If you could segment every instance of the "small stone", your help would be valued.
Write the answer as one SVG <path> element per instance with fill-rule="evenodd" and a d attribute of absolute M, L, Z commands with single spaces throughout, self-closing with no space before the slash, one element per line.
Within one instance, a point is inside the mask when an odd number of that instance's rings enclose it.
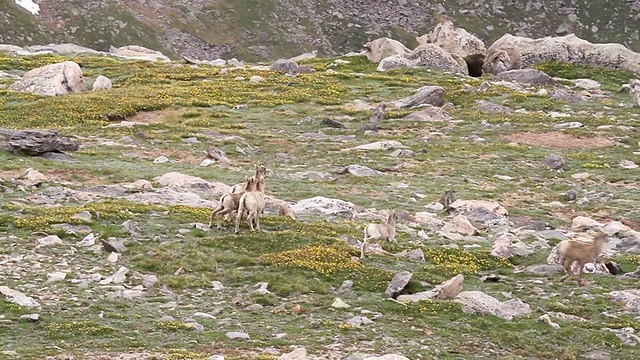
<path fill-rule="evenodd" d="M 408 271 L 402 271 L 397 273 L 396 273 L 390 282 L 385 292 L 385 296 L 392 298 L 395 298 L 405 287 L 411 279 L 412 273 Z"/>
<path fill-rule="evenodd" d="M 21 292 L 10 288 L 6 286 L 0 286 L 0 294 L 4 295 L 8 301 L 24 307 L 30 308 L 34 307 L 38 307 L 41 305 L 37 301 Z"/>
<path fill-rule="evenodd" d="M 217 291 L 223 290 L 224 288 L 223 284 L 219 281 L 213 281 L 211 282 L 212 290 Z"/>
<path fill-rule="evenodd" d="M 40 245 L 45 246 L 62 245 L 63 243 L 61 239 L 56 235 L 50 235 L 43 238 L 37 240 L 37 241 Z"/>
<path fill-rule="evenodd" d="M 628 160 L 622 160 L 619 165 L 621 167 L 625 169 L 635 169 L 639 167 L 640 166 L 636 164 L 632 161 Z"/>
<path fill-rule="evenodd" d="M 87 222 L 91 221 L 92 217 L 91 213 L 87 211 L 83 211 L 79 213 L 73 215 L 72 218 L 73 219 L 79 220 Z"/>
<path fill-rule="evenodd" d="M 423 250 L 419 248 L 409 251 L 405 256 L 405 257 L 411 260 L 423 262 L 425 261 L 425 256 Z"/>
<path fill-rule="evenodd" d="M 155 159 L 154 159 L 153 163 L 159 163 L 157 164 L 168 163 L 170 161 L 166 156 L 160 156 Z"/>
<path fill-rule="evenodd" d="M 264 306 L 260 304 L 253 304 L 249 306 L 245 309 L 252 312 L 256 312 L 260 311 L 264 309 Z"/>
<path fill-rule="evenodd" d="M 199 332 L 204 331 L 204 326 L 196 322 L 187 322 L 189 323 L 185 323 L 185 326 L 191 327 L 191 328 L 195 329 L 196 332 Z"/>
<path fill-rule="evenodd" d="M 196 317 L 206 319 L 216 319 L 216 317 L 210 314 L 201 312 L 197 312 L 193 314 L 193 317 Z"/>
<path fill-rule="evenodd" d="M 335 298 L 331 306 L 334 308 L 339 308 L 337 309 L 344 308 L 348 308 L 351 306 L 345 302 L 341 299 L 339 298 Z"/>
<path fill-rule="evenodd" d="M 284 354 L 279 357 L 278 356 L 278 360 L 305 360 L 309 357 L 308 356 L 306 348 L 302 347 L 296 349 L 289 353 Z"/>
<path fill-rule="evenodd" d="M 216 161 L 209 159 L 204 159 L 200 164 L 200 166 L 205 167 L 209 166 L 216 163 Z"/>
<path fill-rule="evenodd" d="M 586 360 L 611 360 L 611 356 L 609 352 L 604 350 L 594 350 L 587 353 L 581 355 L 580 358 Z"/>
<path fill-rule="evenodd" d="M 40 315 L 35 313 L 33 314 L 28 314 L 20 316 L 20 319 L 25 320 L 34 321 L 38 321 L 40 316 L 38 316 Z"/>
<path fill-rule="evenodd" d="M 265 81 L 266 79 L 264 77 L 256 75 L 252 76 L 251 76 L 249 80 L 252 83 L 260 83 Z"/>
<path fill-rule="evenodd" d="M 176 320 L 173 316 L 167 315 L 162 317 L 157 321 L 164 322 L 172 322 Z"/>
<path fill-rule="evenodd" d="M 52 272 L 54 273 L 49 273 L 48 276 L 47 282 L 55 282 L 60 281 L 65 279 L 67 274 L 63 272 Z"/>
<path fill-rule="evenodd" d="M 78 246 L 85 247 L 89 247 L 95 245 L 95 236 L 93 233 L 89 233 L 91 234 L 86 235 L 81 241 L 77 243 Z"/>
<path fill-rule="evenodd" d="M 242 339 L 249 340 L 250 338 L 250 336 L 248 334 L 240 332 L 227 332 L 226 335 L 229 339 Z"/>
<path fill-rule="evenodd" d="M 352 291 L 353 281 L 351 280 L 344 280 L 340 287 L 338 288 L 337 292 L 342 293 L 347 293 Z"/>
<path fill-rule="evenodd" d="M 119 257 L 119 253 L 115 252 L 110 252 L 107 258 L 107 261 L 111 263 L 116 263 L 118 261 Z"/>

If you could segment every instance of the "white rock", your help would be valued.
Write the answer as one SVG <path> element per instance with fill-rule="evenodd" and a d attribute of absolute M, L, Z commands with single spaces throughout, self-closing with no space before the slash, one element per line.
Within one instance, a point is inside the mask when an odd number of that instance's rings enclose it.
<path fill-rule="evenodd" d="M 41 305 L 37 301 L 21 292 L 10 288 L 6 286 L 0 286 L 0 293 L 4 295 L 8 301 L 27 308 L 39 307 Z"/>
<path fill-rule="evenodd" d="M 38 239 L 37 242 L 42 246 L 62 245 L 63 243 L 61 239 L 56 235 L 50 235 L 43 238 Z"/>
<path fill-rule="evenodd" d="M 94 234 L 92 233 L 91 233 L 87 235 L 75 245 L 83 247 L 89 247 L 95 245 L 96 241 L 95 240 L 96 238 Z"/>
<path fill-rule="evenodd" d="M 119 257 L 119 253 L 115 252 L 112 252 L 108 255 L 107 260 L 110 263 L 116 263 L 118 261 Z"/>
<path fill-rule="evenodd" d="M 345 302 L 341 299 L 339 298 L 335 298 L 331 306 L 334 308 L 348 308 L 351 306 Z"/>
<path fill-rule="evenodd" d="M 154 163 L 168 163 L 170 160 L 165 156 L 160 156 L 153 160 Z"/>
<path fill-rule="evenodd" d="M 619 165 L 621 167 L 625 169 L 635 169 L 639 167 L 639 166 L 632 161 L 628 160 L 622 160 Z"/>
<path fill-rule="evenodd" d="M 410 360 L 409 358 L 401 355 L 393 354 L 386 354 L 382 356 L 369 356 L 364 358 L 364 360 Z"/>
<path fill-rule="evenodd" d="M 267 80 L 263 77 L 258 75 L 255 75 L 250 77 L 249 82 L 254 83 L 260 83 L 265 81 Z"/>
<path fill-rule="evenodd" d="M 22 79 L 9 86 L 8 90 L 27 92 L 45 96 L 56 96 L 65 95 L 70 92 L 81 92 L 84 87 L 83 77 L 81 68 L 76 62 L 69 61 L 59 63 L 46 65 L 42 67 L 30 70 L 24 75 Z"/>
<path fill-rule="evenodd" d="M 107 90 L 112 88 L 112 84 L 110 79 L 105 76 L 101 75 L 99 75 L 94 82 L 92 87 L 92 91 L 96 91 Z"/>
<path fill-rule="evenodd" d="M 60 281 L 65 279 L 67 274 L 64 272 L 52 272 L 54 273 L 50 273 L 46 276 L 48 276 L 47 282 L 55 282 Z"/>
<path fill-rule="evenodd" d="M 384 140 L 366 144 L 361 145 L 348 149 L 344 150 L 384 150 L 400 148 L 404 148 L 404 145 L 398 141 L 392 140 Z"/>
<path fill-rule="evenodd" d="M 307 360 L 308 358 L 307 352 L 306 348 L 302 347 L 296 349 L 289 353 L 284 354 L 279 357 L 278 356 L 278 360 Z"/>
<path fill-rule="evenodd" d="M 227 332 L 226 335 L 229 339 L 243 339 L 247 340 L 251 338 L 250 337 L 248 334 L 240 332 Z"/>
<path fill-rule="evenodd" d="M 600 89 L 601 85 L 600 83 L 594 80 L 590 79 L 573 79 L 575 80 L 571 80 L 576 86 L 587 90 L 593 90 Z"/>
<path fill-rule="evenodd" d="M 560 327 L 560 325 L 556 323 L 552 322 L 548 314 L 543 314 L 542 316 L 538 317 L 537 321 L 543 322 L 549 325 L 554 328 L 559 329 Z"/>
<path fill-rule="evenodd" d="M 463 291 L 453 300 L 463 304 L 463 310 L 467 311 L 475 312 L 483 314 L 488 313 L 502 318 L 508 320 L 531 313 L 531 309 L 529 305 L 518 299 L 511 299 L 503 302 L 494 297 L 480 291 Z"/>
<path fill-rule="evenodd" d="M 572 224 L 571 229 L 574 231 L 582 231 L 593 228 L 598 228 L 602 226 L 602 224 L 591 218 L 583 216 L 577 216 L 572 220 Z"/>
<path fill-rule="evenodd" d="M 216 161 L 206 158 L 208 159 L 204 159 L 200 164 L 200 166 L 205 167 L 212 165 L 216 163 Z"/>
<path fill-rule="evenodd" d="M 216 317 L 210 314 L 201 312 L 197 312 L 193 314 L 193 317 L 197 317 L 207 319 L 216 319 Z"/>
<path fill-rule="evenodd" d="M 447 233 L 456 233 L 466 235 L 473 235 L 477 230 L 469 221 L 464 215 L 457 215 L 442 227 L 441 231 Z"/>

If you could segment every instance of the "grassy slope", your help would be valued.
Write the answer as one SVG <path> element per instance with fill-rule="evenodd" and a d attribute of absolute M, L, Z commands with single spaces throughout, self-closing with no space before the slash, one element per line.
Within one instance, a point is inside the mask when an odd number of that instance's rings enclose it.
<path fill-rule="evenodd" d="M 230 230 L 204 232 L 194 229 L 182 237 L 176 235 L 191 222 L 207 222 L 208 209 L 141 205 L 121 201 L 86 204 L 66 200 L 58 210 L 31 206 L 12 185 L 0 200 L 0 236 L 16 235 L 6 241 L 18 246 L 0 248 L 0 257 L 37 254 L 42 267 L 14 277 L 2 272 L 8 286 L 22 290 L 42 301 L 41 320 L 34 323 L 17 319 L 31 311 L 0 300 L 0 314 L 4 315 L 0 348 L 17 352 L 23 360 L 40 358 L 42 354 L 147 351 L 169 355 L 165 359 L 205 359 L 218 352 L 233 358 L 252 358 L 269 346 L 287 351 L 291 345 L 306 345 L 312 354 L 327 352 L 327 346 L 341 342 L 341 352 L 393 352 L 439 359 L 479 358 L 516 359 L 574 359 L 585 350 L 606 349 L 617 359 L 630 359 L 635 352 L 602 327 L 630 327 L 640 330 L 637 318 L 620 314 L 618 305 L 607 300 L 606 291 L 635 287 L 635 281 L 607 276 L 587 276 L 595 285 L 585 289 L 514 271 L 511 264 L 487 256 L 486 248 L 471 251 L 443 249 L 439 237 L 420 246 L 427 254 L 427 263 L 374 255 L 359 265 L 348 257 L 357 253 L 338 238 L 360 238 L 362 223 L 330 223 L 318 218 L 296 224 L 281 217 L 265 217 L 263 233 L 231 235 Z M 615 201 L 581 206 L 568 203 L 567 213 L 591 215 L 600 220 L 615 217 L 640 221 L 639 192 L 625 187 L 633 181 L 634 173 L 616 167 L 630 150 L 617 146 L 594 150 L 552 150 L 568 158 L 567 171 L 561 175 L 524 165 L 541 160 L 550 150 L 541 146 L 511 145 L 502 137 L 511 133 L 548 131 L 548 122 L 535 115 L 488 116 L 478 112 L 472 100 L 484 97 L 514 108 L 587 111 L 560 121 L 582 121 L 586 129 L 565 130 L 570 134 L 592 137 L 596 134 L 636 147 L 640 135 L 621 130 L 595 131 L 595 126 L 607 123 L 636 126 L 639 109 L 617 108 L 615 104 L 629 101 L 628 95 L 615 95 L 613 99 L 573 105 L 495 87 L 485 93 L 468 94 L 460 90 L 462 83 L 477 85 L 482 79 L 463 79 L 424 70 L 401 70 L 381 75 L 364 58 L 349 58 L 352 64 L 336 66 L 337 75 L 323 74 L 331 60 L 319 59 L 308 62 L 318 73 L 291 78 L 268 72 L 244 71 L 222 75 L 217 68 L 146 64 L 142 62 L 121 62 L 107 58 L 77 57 L 89 82 L 100 73 L 112 78 L 115 88 L 109 92 L 76 94 L 55 98 L 42 98 L 0 90 L 0 126 L 15 128 L 59 128 L 61 133 L 80 136 L 85 147 L 73 155 L 74 163 L 63 163 L 0 152 L 3 171 L 21 171 L 31 166 L 56 179 L 76 182 L 76 187 L 132 181 L 177 171 L 231 184 L 243 179 L 256 161 L 266 160 L 275 173 L 267 182 L 267 192 L 288 201 L 318 195 L 342 198 L 360 206 L 420 211 L 423 203 L 435 201 L 445 188 L 454 188 L 461 199 L 493 199 L 507 205 L 512 217 L 525 216 L 567 227 L 573 214 L 563 218 L 540 204 L 556 200 L 573 182 L 571 174 L 587 171 L 592 174 L 586 184 L 590 190 L 615 193 Z M 324 114 L 354 116 L 346 124 L 353 129 L 367 120 L 368 112 L 345 110 L 344 103 L 357 98 L 380 102 L 404 97 L 423 84 L 440 84 L 457 108 L 451 114 L 462 123 L 432 123 L 384 122 L 378 135 L 357 134 L 354 144 L 340 144 L 330 140 L 298 140 L 297 135 L 320 130 L 328 134 L 354 134 L 354 130 L 336 130 L 300 121 L 308 116 L 318 119 Z M 428 288 L 456 274 L 466 274 L 465 290 L 481 290 L 504 300 L 503 291 L 527 301 L 535 312 L 512 323 L 495 317 L 463 314 L 460 306 L 450 301 L 427 301 L 406 307 L 383 300 L 381 295 L 393 271 L 411 270 L 414 274 L 413 290 Z M 50 231 L 51 223 L 79 223 L 70 216 L 85 209 L 95 216 L 87 225 L 104 237 L 126 238 L 119 224 L 129 217 L 140 223 L 142 234 L 117 264 L 106 264 L 105 256 L 81 249 L 72 253 L 67 246 L 35 249 L 35 231 Z M 397 161 L 383 152 L 353 153 L 336 150 L 382 139 L 396 139 L 416 152 L 400 173 L 366 179 L 341 176 L 337 182 L 290 181 L 285 176 L 301 163 L 309 170 L 329 171 L 344 165 L 361 164 L 376 168 L 392 167 Z M 93 272 L 109 275 L 122 265 L 139 272 L 158 275 L 158 283 L 136 300 L 107 300 L 101 297 L 109 291 L 92 283 L 87 290 L 70 281 Z M 602 82 L 604 90 L 614 90 L 630 76 L 624 73 L 551 64 L 545 67 L 550 73 L 571 77 L 589 77 Z M 160 123 L 128 129 L 104 127 L 106 115 L 132 115 L 143 110 L 163 110 Z M 49 56 L 17 59 L 0 55 L 0 69 L 28 69 L 67 58 Z M 234 152 L 235 141 L 213 141 L 203 134 L 213 129 L 224 135 L 239 135 L 259 151 L 249 159 Z M 542 311 L 561 311 L 589 319 L 586 323 L 560 322 L 560 331 L 535 321 Z M 216 144 L 234 159 L 232 165 L 197 166 L 208 143 Z M 382 314 L 373 324 L 351 329 L 344 321 L 359 312 L 357 307 Z M 184 323 L 197 311 L 217 313 L 215 320 L 196 319 L 206 329 L 198 333 Z M 99 139 L 117 139 L 130 135 L 139 148 L 99 145 Z M 398 246 L 382 245 L 391 252 L 415 248 L 407 234 L 400 234 Z M 65 281 L 45 285 L 46 273 L 62 269 L 69 272 Z M 354 281 L 354 295 L 337 295 L 334 290 L 346 278 Z M 500 283 L 482 283 L 477 277 L 486 271 L 507 276 Z M 518 266 L 543 262 L 547 252 L 541 250 L 529 258 L 514 261 Z M 357 309 L 336 310 L 329 307 L 335 296 L 340 296 Z M 225 339 L 226 331 L 245 331 L 251 335 L 251 341 Z M 247 78 L 257 73 L 268 80 L 261 84 L 234 81 L 238 74 Z M 251 293 L 253 284 L 266 280 L 272 295 Z M 639 263 L 637 255 L 617 258 L 628 271 Z M 151 163 L 160 154 L 179 161 L 168 164 Z M 414 191 L 427 195 L 419 204 L 408 201 Z M 426 143 L 421 137 L 433 131 L 445 134 Z M 276 153 L 293 154 L 295 160 L 274 161 Z M 216 292 L 210 287 L 213 280 L 221 281 L 226 289 Z M 482 143 L 464 138 L 472 133 L 487 139 Z M 511 126 L 480 126 L 480 119 L 495 125 L 508 121 Z M 391 118 L 405 116 L 410 110 L 388 112 Z M 181 140 L 194 135 L 202 142 L 194 145 Z M 510 175 L 514 181 L 498 181 L 493 175 Z M 232 105 L 248 103 L 248 110 L 231 110 Z M 71 235 L 59 234 L 68 244 L 78 240 Z M 595 119 L 590 113 L 603 110 L 607 116 Z M 389 187 L 392 182 L 404 182 L 409 188 Z M 621 316 L 615 320 L 602 314 L 604 310 Z M 164 315 L 173 315 L 176 321 L 159 321 Z M 58 265 L 62 257 L 71 268 Z M 291 312 L 299 304 L 303 314 Z M 253 304 L 263 305 L 262 309 L 247 308 Z M 21 208 L 21 218 L 12 215 Z"/>

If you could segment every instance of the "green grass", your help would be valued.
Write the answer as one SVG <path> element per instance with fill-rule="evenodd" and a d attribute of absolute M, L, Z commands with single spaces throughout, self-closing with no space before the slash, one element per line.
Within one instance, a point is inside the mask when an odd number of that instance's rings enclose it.
<path fill-rule="evenodd" d="M 634 172 L 616 166 L 638 148 L 639 134 L 621 130 L 595 130 L 602 124 L 637 126 L 637 109 L 611 107 L 612 103 L 631 101 L 621 96 L 582 104 L 566 104 L 496 86 L 486 93 L 462 93 L 462 84 L 478 85 L 481 79 L 459 78 L 419 69 L 401 69 L 380 75 L 364 57 L 348 58 L 351 63 L 333 67 L 337 76 L 324 73 L 333 59 L 304 60 L 317 73 L 295 77 L 246 70 L 222 75 L 218 68 L 155 64 L 88 56 L 77 57 L 45 56 L 18 58 L 0 55 L 0 69 L 26 69 L 68 59 L 83 63 L 83 71 L 92 76 L 104 74 L 115 80 L 112 91 L 48 98 L 0 90 L 0 125 L 12 128 L 55 128 L 65 135 L 75 135 L 84 147 L 67 163 L 0 152 L 2 184 L 7 187 L 0 200 L 0 236 L 7 245 L 0 248 L 0 261 L 10 259 L 0 271 L 6 285 L 41 301 L 42 309 L 23 309 L 0 298 L 0 347 L 25 359 L 64 354 L 84 356 L 142 351 L 166 359 L 205 359 L 216 353 L 231 359 L 270 358 L 260 353 L 269 346 L 287 352 L 295 345 L 305 345 L 312 355 L 329 355 L 327 347 L 338 340 L 368 353 L 435 354 L 441 359 L 479 359 L 488 354 L 497 359 L 575 359 L 588 350 L 604 349 L 617 359 L 631 359 L 635 352 L 602 328 L 632 327 L 639 330 L 637 319 L 625 313 L 605 295 L 608 291 L 633 288 L 633 280 L 608 276 L 584 275 L 594 286 L 580 289 L 573 283 L 558 284 L 553 276 L 536 277 L 517 271 L 520 267 L 545 262 L 548 251 L 538 250 L 529 257 L 507 260 L 491 257 L 488 243 L 472 249 L 442 247 L 450 242 L 420 225 L 433 240 L 418 242 L 416 235 L 399 231 L 397 244 L 380 244 L 390 255 L 371 255 L 361 262 L 354 261 L 360 250 L 347 244 L 361 239 L 366 219 L 329 221 L 321 216 L 302 216 L 298 222 L 268 213 L 261 219 L 262 232 L 250 232 L 245 222 L 236 236 L 230 224 L 206 232 L 193 227 L 193 223 L 208 223 L 210 209 L 170 204 L 147 204 L 135 200 L 136 191 L 124 191 L 124 196 L 104 196 L 124 183 L 146 178 L 159 188 L 155 177 L 173 171 L 233 185 L 252 173 L 255 162 L 264 161 L 272 172 L 267 176 L 267 194 L 290 202 L 319 195 L 347 200 L 361 207 L 419 212 L 452 187 L 458 198 L 494 200 L 506 205 L 511 217 L 528 218 L 567 228 L 576 214 L 591 216 L 600 221 L 618 218 L 637 222 L 640 218 Z M 414 273 L 408 291 L 424 291 L 460 273 L 465 276 L 464 290 L 480 290 L 505 301 L 507 292 L 531 305 L 532 314 L 511 321 L 467 313 L 452 300 L 426 301 L 405 306 L 382 298 L 392 274 L 405 270 Z M 384 120 L 377 135 L 354 131 L 368 120 L 369 112 L 349 110 L 346 104 L 354 100 L 391 101 L 408 95 L 422 84 L 441 85 L 454 106 L 453 122 L 423 123 Z M 626 145 L 591 149 L 565 149 L 546 144 L 512 144 L 505 136 L 524 132 L 549 133 L 551 121 L 537 110 L 575 112 L 571 120 L 582 121 L 584 129 L 564 131 L 572 136 L 606 137 Z M 73 245 L 83 236 L 64 233 L 52 224 L 87 225 L 94 233 L 124 241 L 127 248 L 116 264 L 106 262 L 106 253 Z M 144 283 L 134 273 L 157 275 L 158 282 L 134 299 L 108 298 L 118 289 L 87 280 L 94 274 L 111 275 L 122 265 L 130 269 L 125 284 L 130 288 Z M 628 75 L 555 64 L 544 68 L 555 76 L 596 78 L 609 89 Z M 397 140 L 416 153 L 412 158 L 391 158 L 388 151 L 341 151 L 378 140 Z M 581 205 L 564 201 L 563 193 L 576 183 L 591 191 L 613 193 L 613 201 Z M 355 163 L 382 171 L 402 164 L 401 170 L 369 178 L 336 174 L 337 169 Z M 559 331 L 535 320 L 548 311 L 559 311 L 587 318 L 587 323 L 559 322 Z M 476 109 L 477 98 L 531 111 L 490 117 Z M 23 190 L 16 177 L 31 166 L 55 181 Z M 199 167 L 209 144 L 224 150 L 232 162 Z M 537 166 L 550 151 L 566 158 L 566 172 L 559 174 Z M 131 128 L 109 127 L 117 115 L 132 120 L 152 117 L 153 122 Z M 45 248 L 35 247 L 43 232 L 58 234 L 66 245 Z M 331 180 L 290 180 L 295 173 L 308 171 L 329 172 Z M 79 192 L 101 185 L 95 192 L 103 196 L 91 201 L 56 189 L 64 186 Z M 344 322 L 361 311 L 375 322 L 355 329 Z M 427 261 L 412 261 L 392 254 L 420 247 Z M 631 272 L 640 262 L 637 257 L 622 253 L 614 259 Z M 320 121 L 325 113 L 345 123 L 347 130 L 326 128 Z M 140 225 L 140 234 L 132 238 L 120 226 L 128 218 Z M 257 85 L 233 80 L 238 74 L 248 78 L 256 73 L 268 79 Z M 228 340 L 227 331 L 247 331 L 252 340 Z M 65 281 L 46 283 L 49 272 L 67 271 Z M 330 307 L 335 297 L 341 297 L 352 307 L 341 311 Z M 483 283 L 479 277 L 491 273 L 505 276 L 499 283 Z M 399 119 L 416 110 L 389 110 L 387 119 Z M 353 280 L 353 293 L 335 293 L 344 280 Z M 217 198 L 208 189 L 188 188 L 209 201 Z M 90 222 L 72 219 L 81 210 L 93 214 Z M 590 172 L 589 180 L 579 181 L 570 177 L 578 172 Z M 268 283 L 269 294 L 255 293 L 257 283 Z M 40 313 L 37 323 L 19 319 L 29 313 Z M 152 160 L 163 154 L 173 163 L 155 165 Z M 196 312 L 213 313 L 217 319 L 194 318 Z M 201 332 L 188 325 L 193 319 L 205 327 Z M 544 205 L 553 201 L 563 202 L 563 209 Z M 213 281 L 222 282 L 224 289 L 213 290 Z M 280 160 L 279 153 L 291 154 L 292 160 Z M 354 350 L 336 349 L 344 358 Z M 246 156 L 236 151 L 236 144 L 249 152 Z M 494 175 L 507 175 L 514 180 L 498 180 Z M 51 196 L 50 204 L 35 203 Z M 470 133 L 485 140 L 471 141 Z M 193 136 L 198 143 L 183 142 Z M 602 118 L 590 115 L 603 110 Z M 246 103 L 247 109 L 231 108 Z"/>

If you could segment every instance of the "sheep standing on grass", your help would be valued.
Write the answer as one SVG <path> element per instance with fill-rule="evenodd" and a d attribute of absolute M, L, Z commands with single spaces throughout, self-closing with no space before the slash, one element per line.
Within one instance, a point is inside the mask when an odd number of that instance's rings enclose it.
<path fill-rule="evenodd" d="M 364 238 L 361 249 L 361 254 L 360 258 L 363 259 L 365 255 L 369 241 L 384 240 L 393 243 L 398 243 L 395 239 L 396 211 L 389 211 L 389 214 L 387 218 L 385 223 L 380 224 L 372 223 L 367 225 L 364 230 Z"/>
<path fill-rule="evenodd" d="M 606 235 L 602 233 L 598 233 L 591 244 L 578 241 L 566 240 L 563 241 L 558 244 L 558 254 L 560 255 L 561 263 L 566 273 L 567 274 L 558 281 L 563 282 L 572 275 L 572 267 L 575 262 L 578 267 L 577 281 L 580 286 L 584 285 L 583 281 L 581 277 L 583 270 L 585 264 L 594 260 L 601 254 L 602 248 L 607 239 Z"/>
<path fill-rule="evenodd" d="M 247 213 L 247 221 L 252 231 L 260 230 L 260 222 L 259 224 L 260 217 L 264 211 L 265 206 L 264 191 L 264 179 L 255 179 L 257 180 L 250 179 L 250 181 L 255 188 L 248 190 L 241 196 L 235 222 L 235 234 L 239 234 L 239 225 L 242 218 L 243 214 Z"/>
<path fill-rule="evenodd" d="M 234 212 L 238 210 L 239 202 L 240 197 L 246 192 L 246 183 L 247 179 L 245 177 L 245 182 L 234 185 L 230 190 L 229 193 L 234 195 L 227 197 L 228 204 L 225 204 L 225 209 L 230 208 L 230 211 L 219 211 L 218 213 L 223 212 L 225 221 L 230 221 L 234 213 Z M 256 167 L 255 173 L 252 179 L 256 180 L 256 184 L 258 183 L 262 183 L 264 193 L 264 179 L 267 171 L 266 167 L 262 164 L 257 164 Z M 212 218 L 211 218 L 209 226 L 213 225 L 212 224 L 214 214 L 212 212 Z M 222 204 L 222 197 L 220 201 Z M 218 225 L 218 229 L 220 228 Z"/>
<path fill-rule="evenodd" d="M 250 186 L 254 188 L 254 183 L 247 178 L 243 186 L 241 192 L 223 194 L 220 199 L 218 205 L 212 212 L 210 218 L 209 227 L 211 227 L 213 223 L 214 218 L 217 218 L 217 228 L 221 230 L 220 216 L 225 215 L 230 215 L 233 211 L 237 211 L 238 209 L 241 196 L 247 191 Z"/>

